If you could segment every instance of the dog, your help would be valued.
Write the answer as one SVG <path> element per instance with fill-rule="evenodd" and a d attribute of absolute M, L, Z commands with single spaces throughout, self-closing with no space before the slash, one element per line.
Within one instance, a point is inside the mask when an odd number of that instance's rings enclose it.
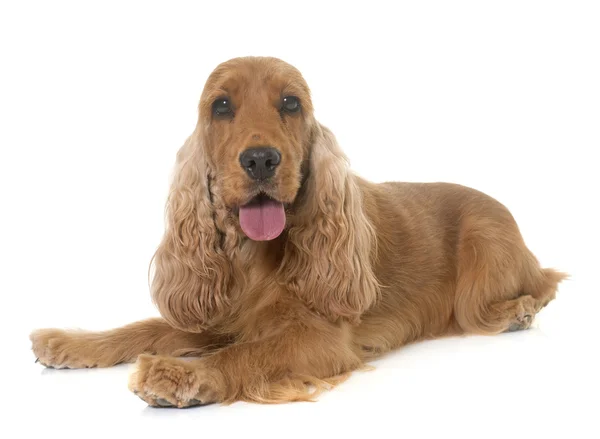
<path fill-rule="evenodd" d="M 179 407 L 240 401 L 272 403 L 313 399 L 320 391 L 334 386 L 371 360 L 411 342 L 448 335 L 492 334 L 529 328 L 536 313 L 555 298 L 557 287 L 567 274 L 541 266 L 525 244 L 512 214 L 498 201 L 474 189 L 447 183 L 372 183 L 353 174 L 332 132 L 315 119 L 308 85 L 296 68 L 276 58 L 248 57 L 225 61 L 211 73 L 201 96 L 197 126 L 178 153 L 167 205 L 167 222 L 164 236 L 153 258 L 152 298 L 162 316 L 102 333 L 42 329 L 31 333 L 32 350 L 43 366 L 59 368 L 107 367 L 124 362 L 136 362 L 129 379 L 129 389 L 153 407 Z"/>

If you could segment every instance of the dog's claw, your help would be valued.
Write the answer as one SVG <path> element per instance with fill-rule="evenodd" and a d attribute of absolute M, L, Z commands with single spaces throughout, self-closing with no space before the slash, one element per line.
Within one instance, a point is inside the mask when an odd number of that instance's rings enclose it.
<path fill-rule="evenodd" d="M 172 404 L 168 401 L 165 399 L 161 398 L 157 398 L 156 400 L 156 404 L 162 407 L 173 407 L 173 404 Z"/>
<path fill-rule="evenodd" d="M 511 332 L 517 331 L 521 329 L 521 325 L 517 323 L 513 323 L 509 326 L 508 331 Z"/>
<path fill-rule="evenodd" d="M 36 363 L 34 364 L 39 363 L 39 358 L 36 358 L 35 362 Z"/>
<path fill-rule="evenodd" d="M 202 401 L 196 399 L 192 399 L 189 401 L 189 405 L 201 405 L 202 403 Z"/>

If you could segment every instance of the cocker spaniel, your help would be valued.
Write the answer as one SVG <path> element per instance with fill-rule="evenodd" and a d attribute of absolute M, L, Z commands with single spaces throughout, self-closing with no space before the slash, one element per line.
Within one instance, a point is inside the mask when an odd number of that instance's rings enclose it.
<path fill-rule="evenodd" d="M 167 206 L 167 229 L 153 260 L 152 297 L 162 316 L 100 333 L 43 329 L 31 333 L 34 354 L 44 366 L 59 368 L 105 367 L 136 360 L 128 388 L 150 405 L 180 407 L 241 400 L 269 403 L 312 399 L 320 390 L 333 386 L 374 358 L 413 341 L 451 334 L 492 334 L 529 328 L 536 313 L 556 296 L 557 285 L 567 275 L 541 266 L 525 245 L 514 218 L 502 204 L 479 191 L 454 184 L 371 183 L 353 174 L 332 133 L 315 120 L 308 86 L 298 70 L 277 58 L 237 58 L 219 65 L 210 76 L 200 99 L 198 124 L 179 152 Z"/>

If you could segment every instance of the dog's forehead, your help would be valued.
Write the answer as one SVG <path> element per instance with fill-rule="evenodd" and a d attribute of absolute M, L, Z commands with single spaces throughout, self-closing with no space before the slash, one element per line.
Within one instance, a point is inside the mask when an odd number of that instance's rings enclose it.
<path fill-rule="evenodd" d="M 274 58 L 267 58 L 250 57 L 246 58 L 236 58 L 221 64 L 213 71 L 208 80 L 205 88 L 222 92 L 231 95 L 241 95 L 250 92 L 266 92 L 278 94 L 284 92 L 302 94 L 308 91 L 306 83 L 298 70 L 284 61 Z"/>
<path fill-rule="evenodd" d="M 285 62 L 276 58 L 247 57 L 232 59 L 221 64 L 211 73 L 205 85 L 200 102 L 200 117 L 210 117 L 212 104 L 217 98 L 229 97 L 233 102 L 234 106 L 239 107 L 250 102 L 255 106 L 260 105 L 280 105 L 281 99 L 285 96 L 297 96 L 301 100 L 305 115 L 312 115 L 312 104 L 309 88 L 301 74 L 296 68 Z"/>

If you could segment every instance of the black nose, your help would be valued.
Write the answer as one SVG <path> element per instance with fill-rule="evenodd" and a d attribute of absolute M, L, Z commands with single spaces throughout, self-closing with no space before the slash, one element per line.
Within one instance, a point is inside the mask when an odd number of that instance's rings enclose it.
<path fill-rule="evenodd" d="M 281 159 L 281 154 L 275 148 L 269 147 L 253 147 L 247 149 L 240 154 L 240 161 L 241 165 L 250 177 L 256 180 L 263 180 L 273 176 L 277 167 L 280 163 Z"/>

